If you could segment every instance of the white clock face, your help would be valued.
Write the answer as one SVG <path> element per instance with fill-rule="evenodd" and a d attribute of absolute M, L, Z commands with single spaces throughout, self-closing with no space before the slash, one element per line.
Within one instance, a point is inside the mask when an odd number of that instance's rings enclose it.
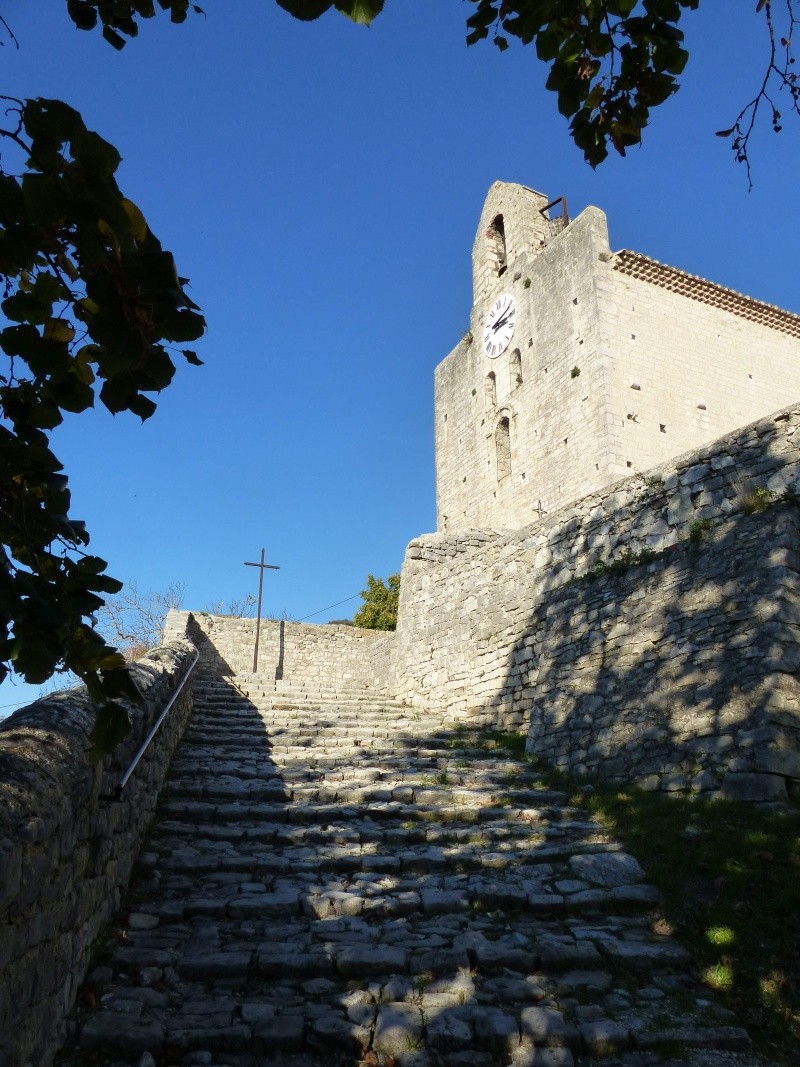
<path fill-rule="evenodd" d="M 485 353 L 490 358 L 496 358 L 506 350 L 513 336 L 516 322 L 516 303 L 513 296 L 506 293 L 496 298 L 486 316 L 483 339 Z"/>

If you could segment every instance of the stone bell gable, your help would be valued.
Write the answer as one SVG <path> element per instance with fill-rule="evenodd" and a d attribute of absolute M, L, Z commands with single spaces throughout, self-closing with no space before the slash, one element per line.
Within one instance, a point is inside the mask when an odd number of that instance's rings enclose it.
<path fill-rule="evenodd" d="M 438 529 L 519 528 L 617 480 L 654 466 L 791 402 L 800 394 L 800 317 L 630 251 L 611 252 L 605 213 L 591 206 L 570 222 L 562 203 L 520 185 L 497 182 L 488 192 L 473 246 L 473 300 L 469 329 L 435 373 L 435 432 Z M 514 298 L 514 334 L 500 354 L 488 354 L 483 342 L 494 302 Z"/>

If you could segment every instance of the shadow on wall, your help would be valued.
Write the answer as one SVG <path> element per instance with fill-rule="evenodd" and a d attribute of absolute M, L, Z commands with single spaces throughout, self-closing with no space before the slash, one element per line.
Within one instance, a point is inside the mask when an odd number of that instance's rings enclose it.
<path fill-rule="evenodd" d="M 284 675 L 285 645 L 285 623 L 282 619 L 279 624 L 278 662 L 275 671 L 275 680 L 279 681 L 283 679 Z"/>
<path fill-rule="evenodd" d="M 237 673 L 214 642 L 211 635 L 213 631 L 200 625 L 194 614 L 188 613 L 186 621 L 186 634 L 198 650 L 200 655 L 200 662 L 203 670 L 220 678 L 230 677 Z M 240 620 L 244 624 L 249 624 L 253 631 L 251 639 L 254 640 L 255 632 L 255 620 Z"/>
<path fill-rule="evenodd" d="M 800 724 L 797 677 L 800 666 L 800 604 L 797 561 L 800 538 L 800 514 L 795 503 L 780 502 L 757 514 L 732 514 L 715 526 L 711 520 L 696 520 L 688 537 L 637 564 L 635 555 L 643 546 L 633 541 L 625 570 L 625 556 L 618 552 L 620 574 L 603 574 L 603 566 L 568 583 L 545 589 L 514 649 L 501 701 L 529 714 L 528 751 L 571 774 L 596 774 L 615 781 L 636 781 L 651 788 L 717 790 L 738 799 L 781 799 L 800 777 Z"/>

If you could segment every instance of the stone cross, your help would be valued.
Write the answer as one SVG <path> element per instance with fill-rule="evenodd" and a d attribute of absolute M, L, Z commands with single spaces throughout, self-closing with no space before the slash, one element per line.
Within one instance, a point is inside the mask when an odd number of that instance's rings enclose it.
<path fill-rule="evenodd" d="M 257 622 L 255 640 L 253 667 L 253 673 L 257 672 L 260 630 L 262 598 L 263 578 L 265 569 L 280 569 L 280 566 L 266 564 L 264 561 L 265 551 L 262 547 L 260 562 L 245 562 L 244 565 L 251 566 L 259 568 L 259 586 L 257 608 Z"/>

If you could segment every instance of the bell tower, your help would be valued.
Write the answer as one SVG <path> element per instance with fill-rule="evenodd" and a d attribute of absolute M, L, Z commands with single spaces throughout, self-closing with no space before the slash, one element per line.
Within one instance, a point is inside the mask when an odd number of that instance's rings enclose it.
<path fill-rule="evenodd" d="M 438 529 L 517 527 L 529 523 L 556 505 L 565 476 L 560 468 L 575 445 L 590 450 L 595 466 L 598 441 L 592 419 L 586 425 L 586 410 L 578 413 L 577 441 L 565 422 L 575 391 L 569 377 L 573 348 L 581 348 L 580 357 L 588 356 L 587 335 L 591 301 L 572 288 L 579 264 L 557 248 L 569 239 L 570 228 L 562 200 L 551 203 L 545 195 L 518 184 L 496 182 L 489 191 L 478 224 L 472 251 L 473 297 L 469 331 L 436 371 L 436 440 Z M 588 232 L 589 242 L 583 252 L 596 259 L 596 240 L 604 248 L 604 216 L 593 210 L 578 228 Z M 589 385 L 590 366 L 583 358 L 582 385 Z M 570 300 L 560 291 L 567 284 Z"/>
<path fill-rule="evenodd" d="M 516 184 L 495 182 L 489 190 L 479 222 L 472 253 L 473 275 L 473 305 L 481 304 L 502 285 L 502 280 L 509 271 L 513 271 L 521 255 L 534 256 L 543 248 L 550 234 L 550 219 L 546 217 L 547 197 L 529 188 Z"/>
<path fill-rule="evenodd" d="M 625 477 L 651 468 L 794 401 L 800 392 L 800 317 L 629 250 L 610 251 L 605 214 L 591 206 L 569 221 L 564 205 L 522 185 L 495 182 L 481 212 L 472 253 L 474 298 L 467 332 L 435 371 L 435 433 L 438 530 L 521 528 Z"/>

